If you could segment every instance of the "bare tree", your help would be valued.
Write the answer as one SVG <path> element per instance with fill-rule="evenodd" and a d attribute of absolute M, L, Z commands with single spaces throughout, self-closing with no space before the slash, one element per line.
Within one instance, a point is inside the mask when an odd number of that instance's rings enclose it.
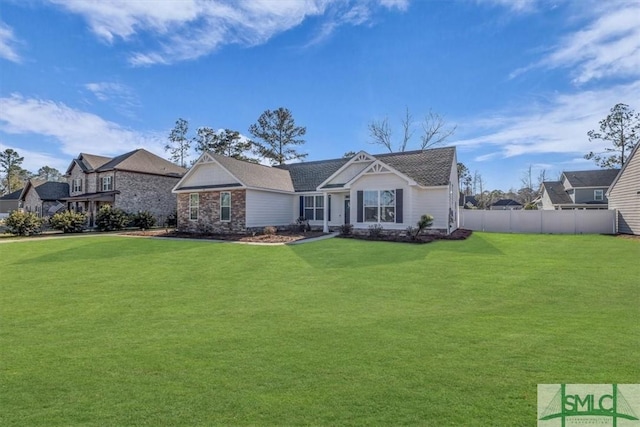
<path fill-rule="evenodd" d="M 413 118 L 407 106 L 404 117 L 401 120 L 403 131 L 401 140 L 395 146 L 392 137 L 393 132 L 387 117 L 381 120 L 374 120 L 369 123 L 368 128 L 371 139 L 370 143 L 383 146 L 390 152 L 394 152 L 394 148 L 397 147 L 397 151 L 402 152 L 406 151 L 415 133 Z M 430 110 L 424 119 L 421 125 L 423 131 L 420 137 L 420 149 L 423 150 L 444 144 L 448 138 L 454 134 L 457 126 L 447 127 L 445 120 L 442 116 Z"/>
<path fill-rule="evenodd" d="M 422 123 L 423 133 L 421 137 L 421 149 L 423 150 L 444 144 L 447 138 L 453 135 L 457 127 L 455 124 L 453 127 L 447 127 L 444 118 L 440 115 L 430 110 Z"/>

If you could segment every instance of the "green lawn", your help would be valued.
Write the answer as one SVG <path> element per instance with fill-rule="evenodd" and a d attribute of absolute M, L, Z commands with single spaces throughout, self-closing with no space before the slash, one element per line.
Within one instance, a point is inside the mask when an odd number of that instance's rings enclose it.
<path fill-rule="evenodd" d="M 59 425 L 402 425 L 526 426 L 535 424 L 537 383 L 637 383 L 640 379 L 640 241 L 602 236 L 507 235 L 475 233 L 468 241 L 440 241 L 425 246 L 335 239 L 295 246 L 252 246 L 220 243 L 115 237 L 72 238 L 0 244 L 0 425 L 54 426 Z"/>

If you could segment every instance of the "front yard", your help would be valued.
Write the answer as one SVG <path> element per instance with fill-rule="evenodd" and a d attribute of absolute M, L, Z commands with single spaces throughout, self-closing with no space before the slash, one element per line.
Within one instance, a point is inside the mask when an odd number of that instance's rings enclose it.
<path fill-rule="evenodd" d="M 535 425 L 537 383 L 638 383 L 640 352 L 640 241 L 603 236 L 512 235 L 475 233 L 468 240 L 416 245 L 336 239 L 300 245 L 269 247 L 200 241 L 166 240 L 108 236 L 0 243 L 0 422 L 4 425 L 376 425 Z"/>

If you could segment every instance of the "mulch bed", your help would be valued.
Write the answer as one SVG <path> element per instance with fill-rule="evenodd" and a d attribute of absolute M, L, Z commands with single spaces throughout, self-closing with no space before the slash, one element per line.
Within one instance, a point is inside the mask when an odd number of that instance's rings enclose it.
<path fill-rule="evenodd" d="M 144 231 L 134 231 L 121 233 L 127 235 L 160 237 L 183 238 L 213 240 L 218 240 L 255 243 L 287 243 L 300 240 L 323 236 L 325 233 L 312 231 L 304 233 L 300 233 L 280 232 L 274 235 L 260 234 L 251 235 L 243 234 L 205 234 L 178 232 L 174 230 L 148 230 Z"/>
<path fill-rule="evenodd" d="M 366 235 L 346 235 L 348 236 L 339 235 L 340 238 L 349 238 L 361 240 L 397 242 L 420 244 L 430 243 L 437 240 L 465 240 L 472 234 L 472 230 L 459 229 L 446 236 L 424 234 L 413 238 L 406 236 L 401 236 L 383 235 L 378 237 L 374 237 Z"/>

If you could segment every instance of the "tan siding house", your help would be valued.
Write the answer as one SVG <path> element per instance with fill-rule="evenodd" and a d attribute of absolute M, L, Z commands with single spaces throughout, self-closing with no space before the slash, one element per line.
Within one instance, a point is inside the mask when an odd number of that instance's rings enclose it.
<path fill-rule="evenodd" d="M 640 154 L 638 154 L 640 143 L 637 144 L 607 192 L 607 196 L 609 201 L 609 209 L 617 209 L 617 229 L 619 233 L 640 235 Z"/>

